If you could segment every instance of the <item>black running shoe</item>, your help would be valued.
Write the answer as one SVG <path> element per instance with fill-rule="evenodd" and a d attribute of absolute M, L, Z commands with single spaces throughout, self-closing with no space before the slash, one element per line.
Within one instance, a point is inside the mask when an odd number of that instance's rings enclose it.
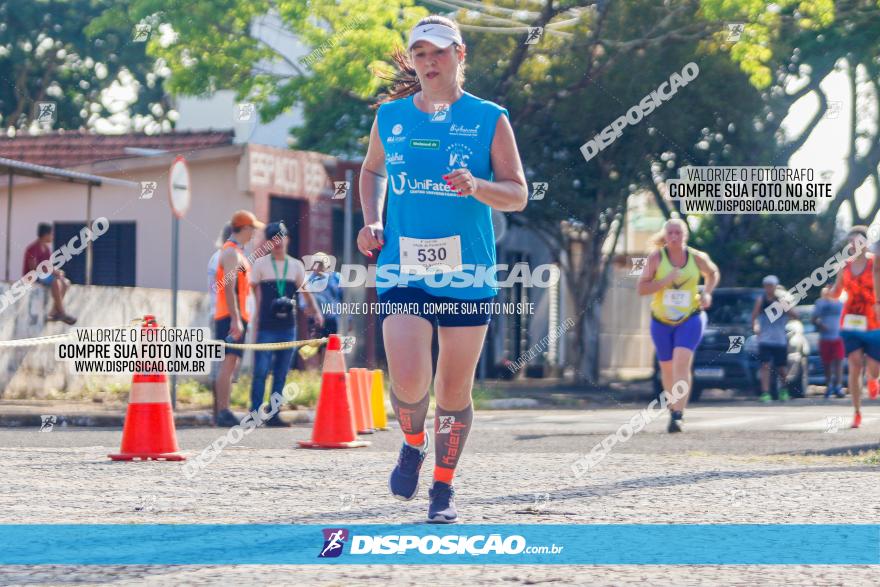
<path fill-rule="evenodd" d="M 398 499 L 406 501 L 413 499 L 418 491 L 418 486 L 420 469 L 427 453 L 429 444 L 429 435 L 425 432 L 425 442 L 422 448 L 415 448 L 404 442 L 400 450 L 398 461 L 389 478 L 389 487 L 393 496 Z"/>
<path fill-rule="evenodd" d="M 667 429 L 668 433 L 678 433 L 683 432 L 682 424 L 683 414 L 681 411 L 672 411 L 670 414 L 670 420 Z"/>
<path fill-rule="evenodd" d="M 228 409 L 219 411 L 216 420 L 216 426 L 221 427 L 231 427 L 236 426 L 240 424 L 240 420 Z"/>
<path fill-rule="evenodd" d="M 291 423 L 284 420 L 277 414 L 275 414 L 269 418 L 265 422 L 265 426 L 270 427 L 291 427 Z"/>
<path fill-rule="evenodd" d="M 457 522 L 457 513 L 454 501 L 454 496 L 455 492 L 453 486 L 443 482 L 435 481 L 429 493 L 430 502 L 428 511 L 427 522 L 432 523 L 446 524 Z"/>

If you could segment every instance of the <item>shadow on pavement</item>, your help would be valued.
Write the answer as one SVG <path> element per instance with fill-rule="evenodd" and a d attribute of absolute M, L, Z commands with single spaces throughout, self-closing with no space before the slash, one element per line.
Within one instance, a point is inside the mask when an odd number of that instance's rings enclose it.
<path fill-rule="evenodd" d="M 868 444 L 839 447 L 817 450 L 811 450 L 775 453 L 781 455 L 816 456 L 856 456 L 874 450 L 880 450 L 880 442 L 873 444 Z"/>

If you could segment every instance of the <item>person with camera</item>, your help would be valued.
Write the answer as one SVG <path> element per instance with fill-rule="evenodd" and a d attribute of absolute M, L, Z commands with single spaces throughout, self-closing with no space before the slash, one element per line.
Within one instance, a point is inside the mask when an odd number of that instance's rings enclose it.
<path fill-rule="evenodd" d="M 288 244 L 287 229 L 283 222 L 273 222 L 265 227 L 266 246 L 271 246 L 270 254 L 258 258 L 254 263 L 251 275 L 251 281 L 257 309 L 254 325 L 256 332 L 256 344 L 296 341 L 296 293 L 305 281 L 305 269 L 302 262 L 286 254 Z M 272 371 L 272 394 L 281 397 L 286 377 L 295 348 L 286 348 L 277 350 L 257 351 L 255 357 L 251 395 L 251 411 L 258 411 L 263 401 L 267 376 Z M 308 291 L 302 291 L 306 302 L 305 311 L 319 324 L 323 324 L 323 318 L 314 297 Z M 266 426 L 288 426 L 276 412 L 266 422 Z"/>

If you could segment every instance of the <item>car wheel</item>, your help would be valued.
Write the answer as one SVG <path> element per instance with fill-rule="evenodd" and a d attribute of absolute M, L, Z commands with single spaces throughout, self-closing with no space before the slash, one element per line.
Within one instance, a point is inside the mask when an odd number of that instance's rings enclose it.
<path fill-rule="evenodd" d="M 691 391 L 689 401 L 694 402 L 699 402 L 704 388 L 694 385 Z"/>

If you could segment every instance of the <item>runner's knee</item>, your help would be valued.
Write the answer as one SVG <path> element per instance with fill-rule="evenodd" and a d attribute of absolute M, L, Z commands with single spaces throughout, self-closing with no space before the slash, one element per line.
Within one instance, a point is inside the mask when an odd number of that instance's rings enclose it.
<path fill-rule="evenodd" d="M 428 391 L 431 381 L 431 372 L 423 373 L 416 369 L 408 368 L 400 372 L 396 372 L 392 368 L 389 374 L 393 393 L 400 399 L 405 402 L 412 403 L 421 399 Z"/>

